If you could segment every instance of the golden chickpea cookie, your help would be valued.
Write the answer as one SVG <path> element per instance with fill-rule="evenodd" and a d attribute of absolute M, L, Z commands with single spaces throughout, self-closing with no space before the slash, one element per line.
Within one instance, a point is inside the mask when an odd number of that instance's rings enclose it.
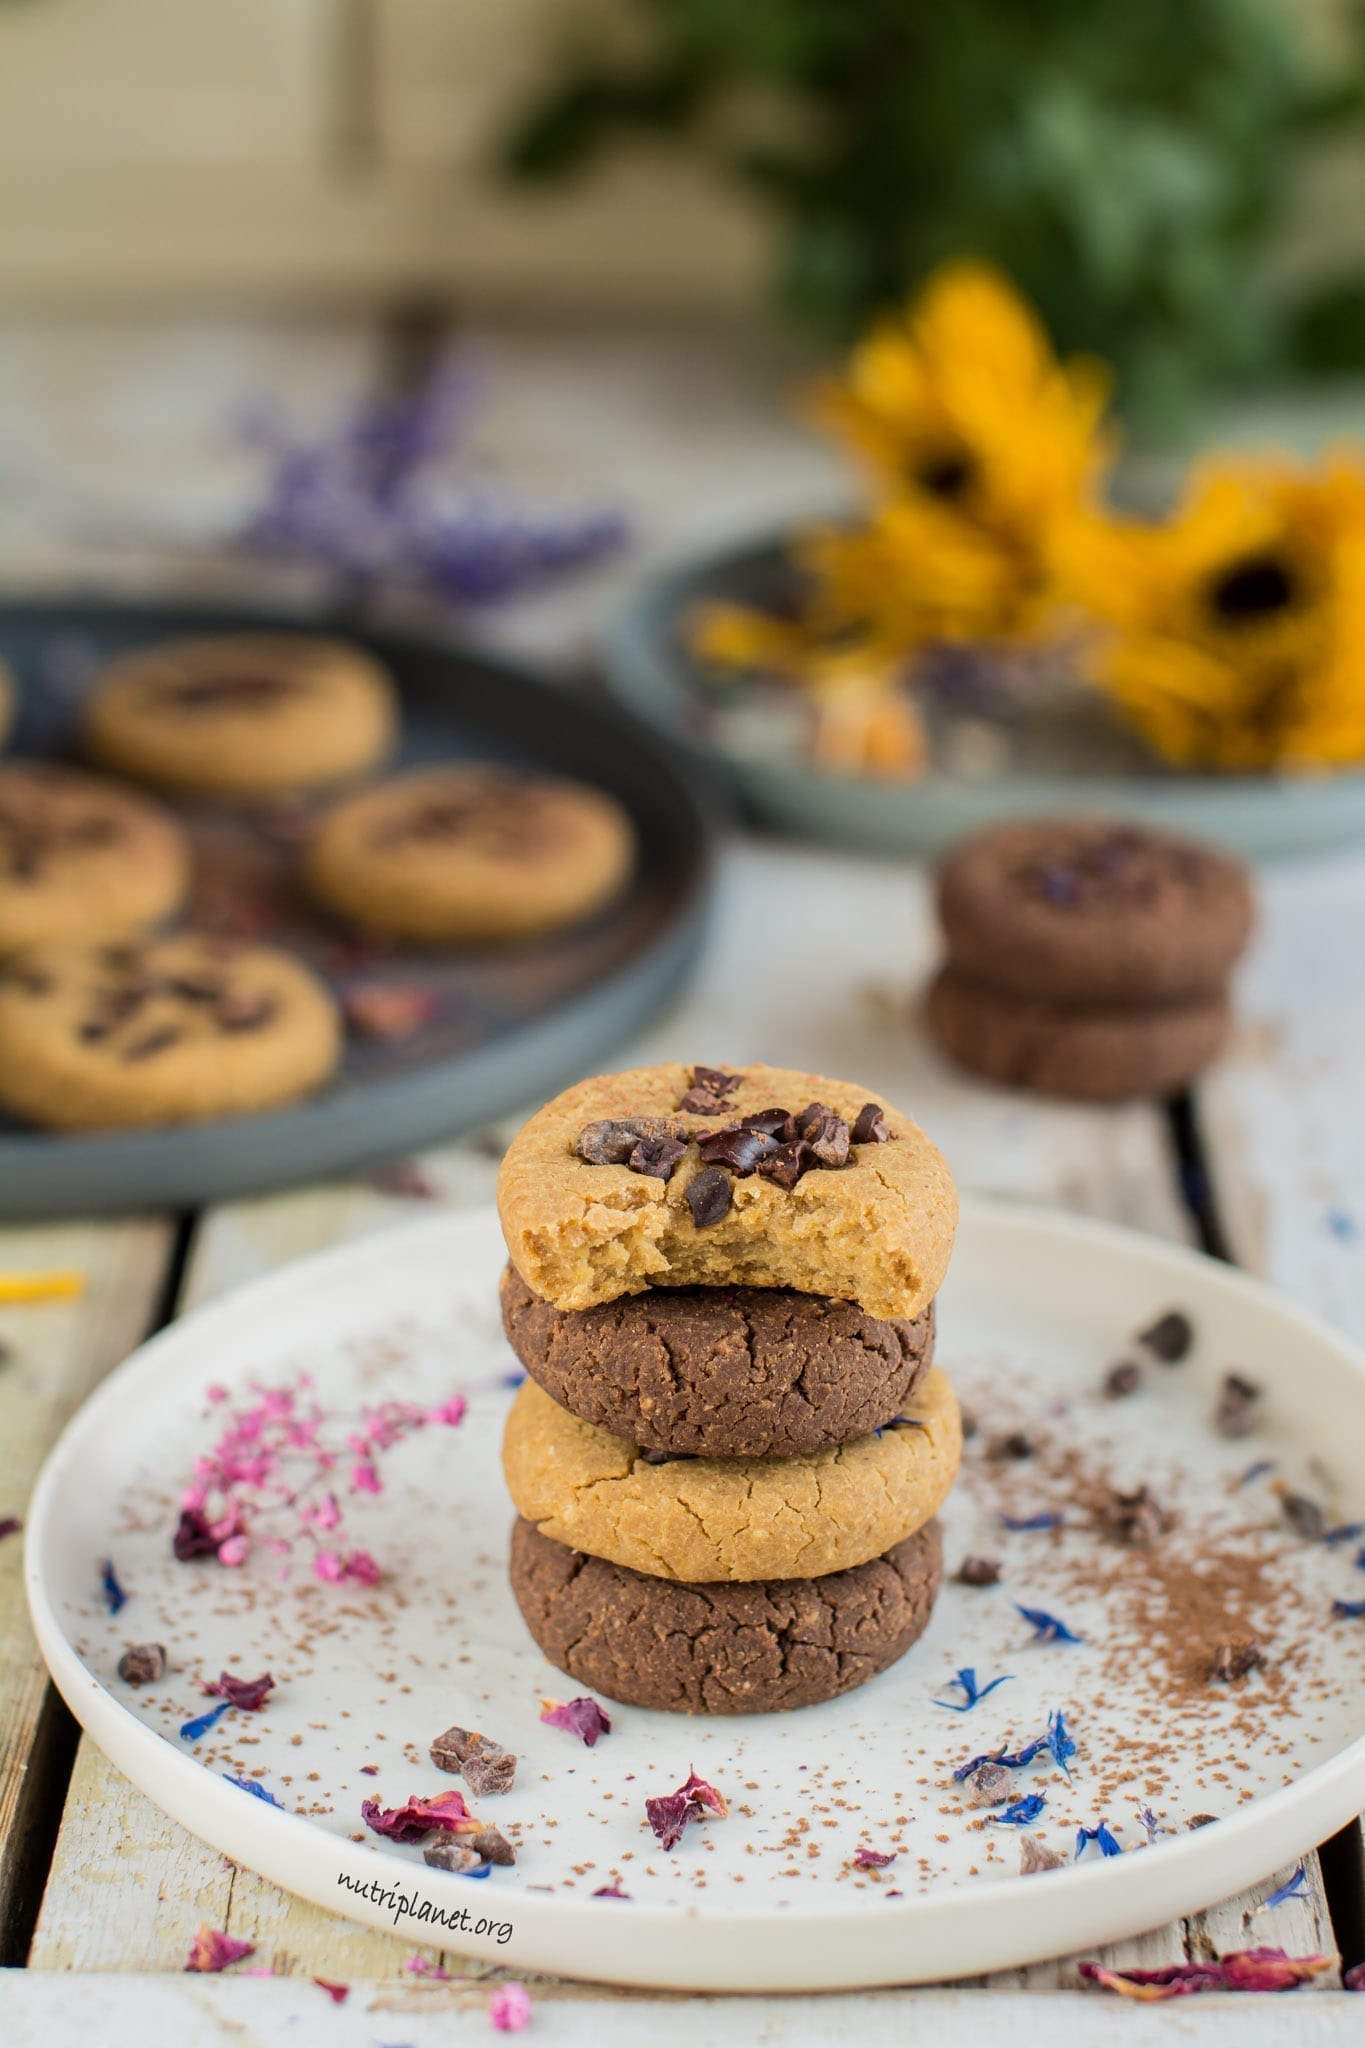
<path fill-rule="evenodd" d="M 675 1457 L 662 1459 L 563 1410 L 532 1380 L 522 1385 L 511 1407 L 504 1435 L 503 1462 L 508 1489 L 519 1513 L 549 1540 L 649 1575 L 690 1584 L 814 1578 L 860 1565 L 890 1549 L 926 1524 L 943 1504 L 959 1468 L 962 1441 L 959 1408 L 945 1374 L 932 1366 L 895 1420 L 880 1431 L 807 1456 L 761 1460 Z"/>
<path fill-rule="evenodd" d="M 226 635 L 171 641 L 121 657 L 100 674 L 85 711 L 85 746 L 93 760 L 133 777 L 180 792 L 227 798 L 275 795 L 341 783 L 372 768 L 390 752 L 396 736 L 397 714 L 393 685 L 385 669 L 362 649 L 341 641 L 283 633 Z"/>
<path fill-rule="evenodd" d="M 190 868 L 189 845 L 179 827 L 156 804 L 118 785 L 50 763 L 17 760 L 0 766 L 0 957 L 37 945 L 122 937 L 162 921 L 178 909 L 187 891 Z"/>
<path fill-rule="evenodd" d="M 611 796 L 582 784 L 486 765 L 454 763 L 413 771 L 339 802 L 323 821 L 306 858 L 304 877 L 318 901 L 350 924 L 421 944 L 505 942 L 531 938 L 580 921 L 603 907 L 625 885 L 634 861 L 634 832 L 626 812 Z"/>
<path fill-rule="evenodd" d="M 583 1309 L 652 1287 L 779 1287 L 856 1302 L 873 1317 L 915 1319 L 929 1306 L 946 1273 L 956 1226 L 958 1197 L 947 1166 L 929 1138 L 907 1117 L 854 1084 L 759 1064 L 735 1071 L 667 1064 L 586 1080 L 561 1093 L 527 1122 L 508 1149 L 498 1178 L 498 1209 L 511 1261 L 531 1291 L 561 1310 Z"/>
<path fill-rule="evenodd" d="M 0 662 L 0 747 L 2 747 L 9 733 L 15 715 L 17 703 L 17 692 L 12 673 L 5 663 Z"/>
<path fill-rule="evenodd" d="M 0 974 L 0 1106 L 34 1123 L 58 1129 L 97 1129 L 174 1123 L 247 1114 L 283 1105 L 312 1092 L 332 1074 L 341 1053 L 341 1031 L 335 1006 L 325 987 L 299 962 L 275 948 L 247 947 L 192 934 L 116 945 L 39 949 L 7 962 Z"/>

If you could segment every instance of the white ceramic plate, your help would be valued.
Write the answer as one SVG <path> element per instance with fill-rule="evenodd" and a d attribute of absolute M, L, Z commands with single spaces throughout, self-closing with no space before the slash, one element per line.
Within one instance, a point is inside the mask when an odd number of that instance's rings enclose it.
<path fill-rule="evenodd" d="M 317 1903 L 418 1940 L 573 1976 L 694 1989 L 841 1988 L 979 1973 L 1130 1935 L 1226 1897 L 1314 1845 L 1365 1805 L 1365 1620 L 1330 1619 L 1332 1600 L 1365 1594 L 1355 1543 L 1307 1544 L 1286 1527 L 1273 1486 L 1282 1479 L 1322 1500 L 1334 1522 L 1362 1513 L 1365 1361 L 1339 1337 L 1250 1281 L 1191 1253 L 1091 1222 L 969 1203 L 941 1310 L 939 1355 L 980 1424 L 944 1518 L 950 1567 L 970 1551 L 1003 1558 L 1005 1583 L 984 1589 L 947 1584 L 926 1636 L 895 1669 L 840 1702 L 796 1713 L 727 1721 L 612 1708 L 613 1731 L 592 1750 L 538 1719 L 541 1698 L 580 1692 L 530 1644 L 504 1580 L 509 1511 L 496 1454 L 512 1362 L 497 1328 L 500 1239 L 492 1214 L 443 1215 L 308 1259 L 174 1325 L 113 1374 L 66 1431 L 40 1478 L 27 1529 L 27 1576 L 35 1629 L 62 1695 L 107 1754 L 170 1815 L 233 1858 Z M 412 1435 L 387 1456 L 385 1492 L 347 1504 L 352 1534 L 387 1573 L 377 1589 L 320 1584 L 305 1565 L 257 1554 L 239 1571 L 170 1556 L 178 1492 L 222 1421 L 207 1390 L 283 1385 L 305 1369 L 338 1412 L 394 1394 L 432 1404 L 463 1387 L 468 1419 Z M 420 1853 L 365 1832 L 359 1802 L 451 1789 L 425 1751 L 450 1722 L 483 1728 L 522 1758 L 513 1792 L 473 1803 L 518 1840 L 518 1863 L 481 1881 L 425 1867 Z M 1069 1782 L 1045 1755 L 1020 1775 L 1019 1792 L 1046 1796 L 1032 1833 L 1071 1857 L 1077 1829 L 1105 1820 L 1126 1852 L 1021 1879 L 1018 1830 L 965 1805 L 951 1771 L 972 1754 L 1028 1741 L 1060 1707 L 1078 1742 Z M 1121 1403 L 1100 1398 L 1098 1380 L 1136 1331 L 1173 1306 L 1192 1316 L 1197 1342 L 1183 1365 L 1148 1364 L 1142 1391 Z M 1105 1541 L 1085 1511 L 1110 1480 L 1150 1483 L 1178 1522 L 1151 1553 Z M 674 1789 L 693 1766 L 728 1794 L 731 1817 L 696 1826 L 666 1855 L 643 1824 L 644 1796 Z M 196 1683 L 229 1662 L 242 1677 L 270 1668 L 278 1687 L 262 1713 L 231 1712 L 192 1745 L 178 1727 L 209 1705 Z M 1267 1667 L 1233 1689 L 1203 1682 L 1208 1642 L 1242 1598 L 1266 1645 Z M 1229 1443 L 1208 1424 L 1221 1375 L 1232 1366 L 1265 1386 L 1257 1434 Z M 134 1691 L 114 1675 L 122 1648 L 148 1639 L 165 1643 L 172 1663 L 162 1683 Z M 1014 1602 L 1052 1611 L 1086 1640 L 1034 1645 Z M 1013 1677 L 965 1713 L 953 1672 Z M 1019 1427 L 1032 1433 L 1034 1458 L 991 1458 L 992 1438 Z M 998 1517 L 1062 1510 L 1062 1530 L 1008 1531 Z M 225 1780 L 225 1771 L 255 1775 L 291 1810 L 279 1812 Z M 113 1617 L 99 1594 L 105 1556 L 130 1597 Z M 859 1845 L 897 1856 L 883 1872 L 853 1867 Z M 1167 1831 L 1144 1847 L 1143 1806 Z M 590 1896 L 617 1879 L 629 1901 Z"/>

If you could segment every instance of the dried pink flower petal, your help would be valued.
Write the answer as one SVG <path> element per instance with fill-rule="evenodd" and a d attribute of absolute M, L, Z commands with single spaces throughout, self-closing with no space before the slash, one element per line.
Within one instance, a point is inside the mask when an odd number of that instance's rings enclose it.
<path fill-rule="evenodd" d="M 879 1852 L 861 1845 L 854 1855 L 853 1864 L 855 1868 L 880 1870 L 889 1866 L 896 1860 L 896 1852 Z"/>
<path fill-rule="evenodd" d="M 1078 1964 L 1081 1977 L 1126 1997 L 1149 2002 L 1211 1991 L 1276 1992 L 1290 1990 L 1333 1967 L 1333 1959 L 1319 1954 L 1293 1958 L 1275 1947 L 1230 1952 L 1220 1959 L 1155 1968 L 1114 1971 L 1088 1961 Z"/>
<path fill-rule="evenodd" d="M 430 1800 L 414 1794 L 401 1806 L 385 1810 L 374 1798 L 362 1801 L 361 1814 L 367 1826 L 385 1838 L 404 1843 L 418 1843 L 438 1828 L 459 1834 L 476 1832 L 481 1824 L 471 1816 L 463 1796 L 457 1791 L 447 1791 Z"/>
<path fill-rule="evenodd" d="M 670 1851 L 680 1839 L 691 1821 L 706 1819 L 710 1814 L 723 1819 L 728 1813 L 727 1802 L 718 1790 L 692 1772 L 684 1783 L 675 1793 L 646 1798 L 645 1805 L 646 1818 L 663 1848 Z"/>
<path fill-rule="evenodd" d="M 341 1007 L 347 1023 L 362 1036 L 384 1042 L 395 1042 L 411 1036 L 431 1022 L 438 1009 L 437 991 L 418 982 L 354 982 L 341 992 Z"/>
<path fill-rule="evenodd" d="M 419 1978 L 447 1982 L 452 1981 L 451 1973 L 441 1965 L 419 1954 L 415 1954 L 405 1960 L 402 1966 L 405 1972 Z"/>
<path fill-rule="evenodd" d="M 588 1696 L 582 1696 L 565 1703 L 543 1699 L 539 1718 L 543 1723 L 564 1729 L 578 1736 L 585 1746 L 593 1748 L 600 1736 L 611 1731 L 611 1720 L 595 1699 Z"/>
<path fill-rule="evenodd" d="M 254 1944 L 231 1937 L 224 1932 L 212 1929 L 205 1922 L 200 1927 L 192 1943 L 188 1959 L 184 1966 L 185 1972 L 218 1973 L 254 1953 Z"/>
<path fill-rule="evenodd" d="M 223 1670 L 217 1680 L 212 1682 L 201 1682 L 201 1689 L 206 1695 L 220 1697 L 230 1702 L 234 1706 L 251 1712 L 263 1708 L 267 1697 L 274 1687 L 273 1677 L 267 1672 L 255 1680 L 243 1680 Z"/>
<path fill-rule="evenodd" d="M 509 1981 L 495 1989 L 489 2001 L 488 2011 L 490 2022 L 495 2031 L 510 2032 L 522 2031 L 529 2023 L 532 2015 L 532 1999 L 523 1984 Z"/>
<path fill-rule="evenodd" d="M 343 2005 L 350 1995 L 350 1985 L 326 1979 L 315 1975 L 311 1982 L 326 1993 L 335 2005 Z"/>

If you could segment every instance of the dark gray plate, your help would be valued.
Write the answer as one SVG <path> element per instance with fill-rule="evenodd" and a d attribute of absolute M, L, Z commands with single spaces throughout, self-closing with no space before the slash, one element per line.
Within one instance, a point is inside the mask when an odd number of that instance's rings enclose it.
<path fill-rule="evenodd" d="M 1326 852 L 1365 841 L 1365 773 L 1350 771 L 1295 776 L 1182 774 L 1165 771 L 1110 719 L 1092 695 L 1077 691 L 1046 712 L 1033 709 L 998 727 L 1004 758 L 983 773 L 934 771 L 917 780 L 887 781 L 822 772 L 811 766 L 782 722 L 790 702 L 783 691 L 766 700 L 743 685 L 716 686 L 684 645 L 680 623 L 698 600 L 717 598 L 761 606 L 782 605 L 796 587 L 782 536 L 771 537 L 660 574 L 637 589 L 614 624 L 606 649 L 606 675 L 616 698 L 703 763 L 709 785 L 739 793 L 753 815 L 791 832 L 888 853 L 932 858 L 963 834 L 1012 816 L 1113 813 L 1219 839 L 1235 850 L 1260 858 Z M 937 738 L 951 740 L 954 719 L 941 718 Z"/>
<path fill-rule="evenodd" d="M 58 754 L 66 748 L 85 683 L 99 662 L 124 649 L 185 633 L 248 630 L 339 632 L 374 653 L 394 674 L 403 700 L 404 738 L 398 765 L 451 757 L 483 759 L 575 776 L 615 795 L 632 813 L 640 843 L 637 870 L 622 897 L 588 924 L 518 949 L 432 956 L 362 949 L 310 910 L 289 884 L 293 847 L 303 820 L 295 810 L 186 812 L 199 857 L 194 921 L 289 946 L 309 958 L 342 992 L 358 983 L 421 985 L 438 1005 L 432 1022 L 400 1042 L 353 1040 L 337 1083 L 304 1105 L 258 1117 L 110 1135 L 54 1136 L 0 1121 L 0 1218 L 196 1204 L 381 1161 L 479 1126 L 588 1072 L 660 1007 L 684 978 L 700 946 L 712 878 L 711 833 L 704 806 L 666 748 L 630 714 L 454 644 L 318 616 L 185 605 L 129 605 L 101 602 L 11 603 L 0 608 L 0 654 L 20 678 L 21 712 L 8 752 Z"/>

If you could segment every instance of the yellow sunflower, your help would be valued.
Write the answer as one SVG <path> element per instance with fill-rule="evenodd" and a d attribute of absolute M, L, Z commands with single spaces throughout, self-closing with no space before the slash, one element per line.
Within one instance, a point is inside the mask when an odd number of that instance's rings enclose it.
<path fill-rule="evenodd" d="M 1040 321 L 999 272 L 977 262 L 959 261 L 937 270 L 900 316 L 879 325 L 853 352 L 846 376 L 812 386 L 809 411 L 843 440 L 868 468 L 884 506 L 872 528 L 901 596 L 923 593 L 935 604 L 937 637 L 1014 640 L 1036 638 L 1058 602 L 1053 548 L 1060 528 L 1090 502 L 1113 451 L 1101 424 L 1111 382 L 1103 366 L 1089 359 L 1058 360 Z"/>
<path fill-rule="evenodd" d="M 1213 461 L 1196 470 L 1181 506 L 1167 523 L 1142 526 L 1098 519 L 1071 529 L 1067 569 L 1076 596 L 1111 629 L 1094 643 L 1090 672 L 1159 754 L 1176 765 L 1238 771 L 1338 766 L 1365 760 L 1365 471 L 1357 461 L 1335 457 L 1313 473 L 1281 461 Z"/>

